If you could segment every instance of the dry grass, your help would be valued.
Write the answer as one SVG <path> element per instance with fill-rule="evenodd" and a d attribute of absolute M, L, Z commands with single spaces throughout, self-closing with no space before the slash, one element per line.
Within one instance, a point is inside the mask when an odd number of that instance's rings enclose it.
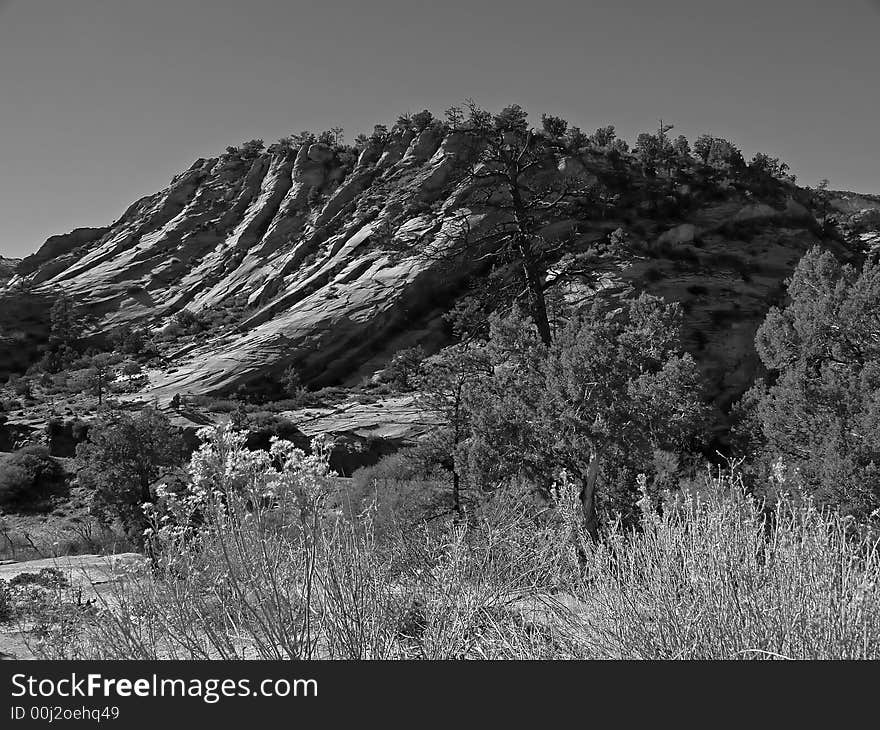
<path fill-rule="evenodd" d="M 153 569 L 133 574 L 106 600 L 101 612 L 64 625 L 66 636 L 45 641 L 42 654 L 60 658 L 310 659 L 443 659 L 620 658 L 629 659 L 880 658 L 880 559 L 877 541 L 838 516 L 786 500 L 767 510 L 742 494 L 737 483 L 722 475 L 707 485 L 706 497 L 679 496 L 667 499 L 662 515 L 647 513 L 638 531 L 609 527 L 599 544 L 584 543 L 580 561 L 573 545 L 584 539 L 562 509 L 542 508 L 528 502 L 496 500 L 466 521 L 439 521 L 376 538 L 369 509 L 355 521 L 331 515 L 294 500 L 256 508 L 252 493 L 225 493 L 221 508 L 206 513 L 197 533 L 158 549 Z"/>
<path fill-rule="evenodd" d="M 409 531 L 377 546 L 369 519 L 354 524 L 345 520 L 328 520 L 315 532 L 304 532 L 256 518 L 242 504 L 230 504 L 227 518 L 198 549 L 159 559 L 159 571 L 132 572 L 106 599 L 99 615 L 86 615 L 75 629 L 67 625 L 68 637 L 45 642 L 45 649 L 53 658 L 310 659 L 379 659 L 526 658 L 555 656 L 552 625 L 538 626 L 524 620 L 524 599 L 553 591 L 554 544 L 516 544 L 513 530 L 526 514 L 514 507 L 507 528 L 463 524 Z"/>
<path fill-rule="evenodd" d="M 104 553 L 111 554 L 131 551 L 132 544 L 119 530 L 104 525 L 83 510 L 59 510 L 57 514 L 0 514 L 0 560 L 20 561 L 92 553 Z"/>
<path fill-rule="evenodd" d="M 639 659 L 726 659 L 751 658 L 832 659 L 880 659 L 880 560 L 877 537 L 834 514 L 785 499 L 766 510 L 742 494 L 739 482 L 720 476 L 706 499 L 690 496 L 668 501 L 663 516 L 647 515 L 641 531 L 632 535 L 612 528 L 603 543 L 592 550 L 577 595 L 592 609 L 588 619 L 597 656 Z"/>

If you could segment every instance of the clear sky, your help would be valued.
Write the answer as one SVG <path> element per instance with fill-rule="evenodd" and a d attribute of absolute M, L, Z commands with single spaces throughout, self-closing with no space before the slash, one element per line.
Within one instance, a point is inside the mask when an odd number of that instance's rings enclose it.
<path fill-rule="evenodd" d="M 880 2 L 865 0 L 441 0 L 0 0 L 0 254 L 22 256 L 36 249 L 48 235 L 111 222 L 135 199 L 158 190 L 196 158 L 217 155 L 228 145 L 256 137 L 271 142 L 291 132 L 344 125 L 348 140 L 378 122 L 392 123 L 401 112 L 429 108 L 436 113 L 470 96 L 489 109 L 520 102 L 536 121 L 542 112 L 557 114 L 588 131 L 610 123 L 629 141 L 663 117 L 691 139 L 704 130 L 730 138 L 749 156 L 759 149 L 787 160 L 803 185 L 828 177 L 834 188 L 880 193 Z"/>

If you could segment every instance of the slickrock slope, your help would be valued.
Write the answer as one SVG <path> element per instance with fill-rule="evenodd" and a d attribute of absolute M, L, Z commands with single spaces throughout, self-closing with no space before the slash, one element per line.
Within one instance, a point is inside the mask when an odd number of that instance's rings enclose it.
<path fill-rule="evenodd" d="M 143 567 L 146 558 L 136 553 L 120 553 L 113 555 L 102 555 L 90 554 L 22 561 L 0 561 L 0 580 L 9 581 L 23 574 L 39 574 L 41 570 L 49 569 L 58 570 L 66 580 L 69 587 L 58 593 L 57 589 L 49 589 L 53 602 L 70 602 L 82 607 L 91 603 L 104 607 L 117 606 L 116 593 L 119 584 L 125 581 L 130 572 Z M 0 623 L 0 660 L 27 660 L 38 658 L 33 652 L 36 643 L 33 636 L 28 636 L 30 626 L 15 622 Z"/>
<path fill-rule="evenodd" d="M 468 286 L 479 286 L 487 265 L 475 256 L 451 266 L 422 255 L 427 246 L 442 247 L 447 239 L 442 234 L 456 215 L 467 210 L 475 234 L 492 222 L 492 212 L 473 203 L 472 189 L 458 172 L 470 151 L 463 134 L 434 126 L 421 131 L 397 129 L 359 151 L 320 144 L 274 145 L 264 153 L 245 148 L 215 158 L 197 160 L 163 191 L 135 202 L 113 225 L 51 237 L 36 254 L 25 259 L 6 289 L 6 300 L 24 287 L 32 297 L 50 297 L 64 290 L 95 317 L 93 336 L 142 325 L 158 331 L 186 308 L 207 322 L 206 331 L 182 341 L 150 375 L 145 395 L 164 401 L 176 393 L 208 394 L 230 392 L 242 385 L 273 381 L 292 363 L 311 384 L 352 383 L 383 366 L 398 348 L 421 342 L 429 351 L 442 345 L 447 337 L 441 317 Z M 713 380 L 715 400 L 722 405 L 745 387 L 755 372 L 752 335 L 768 307 L 784 295 L 783 283 L 802 254 L 817 242 L 847 255 L 847 244 L 822 233 L 812 192 L 774 181 L 752 188 L 693 168 L 672 185 L 645 178 L 627 155 L 615 167 L 602 152 L 585 150 L 577 156 L 559 160 L 559 175 L 577 171 L 615 200 L 598 213 L 560 222 L 544 232 L 548 239 L 566 237 L 546 281 L 576 303 L 592 296 L 625 297 L 643 288 L 683 303 L 688 323 L 688 345 Z M 867 197 L 837 201 L 838 213 L 848 219 L 872 218 L 880 203 Z M 626 250 L 610 250 L 607 235 L 620 226 L 630 235 Z M 872 223 L 856 234 L 869 246 L 879 226 Z M 401 243 L 420 241 L 401 254 Z"/>
<path fill-rule="evenodd" d="M 321 143 L 250 156 L 229 154 L 217 159 L 199 160 L 161 192 L 137 202 L 108 229 L 92 229 L 50 239 L 35 255 L 23 260 L 15 285 L 25 282 L 33 293 L 64 290 L 98 317 L 98 333 L 142 323 L 158 329 L 179 309 L 225 317 L 209 339 L 175 353 L 170 370 L 151 373 L 152 388 L 160 392 L 218 392 L 298 361 L 307 378 L 329 381 L 343 377 L 376 350 L 390 345 L 394 331 L 429 325 L 442 312 L 444 294 L 458 284 L 457 276 L 446 269 L 441 276 L 416 256 L 395 261 L 377 242 L 375 232 L 404 227 L 413 235 L 442 225 L 441 217 L 415 215 L 448 197 L 442 184 L 456 158 L 455 149 L 436 134 L 424 133 L 415 138 L 411 133 L 365 149 L 358 159 L 342 159 Z"/>

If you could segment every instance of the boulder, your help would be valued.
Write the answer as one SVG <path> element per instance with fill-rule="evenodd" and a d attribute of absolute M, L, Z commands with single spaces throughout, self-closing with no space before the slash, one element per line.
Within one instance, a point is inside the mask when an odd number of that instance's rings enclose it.
<path fill-rule="evenodd" d="M 658 239 L 658 243 L 665 244 L 671 244 L 676 245 L 693 243 L 697 234 L 697 229 L 695 225 L 687 223 L 672 228 L 663 233 Z"/>

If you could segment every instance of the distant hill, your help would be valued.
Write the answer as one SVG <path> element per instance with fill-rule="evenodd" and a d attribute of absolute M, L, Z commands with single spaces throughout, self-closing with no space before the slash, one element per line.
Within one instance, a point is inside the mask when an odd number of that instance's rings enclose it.
<path fill-rule="evenodd" d="M 164 190 L 135 202 L 109 227 L 83 229 L 50 238 L 37 253 L 24 259 L 6 297 L 23 288 L 42 306 L 60 291 L 70 295 L 92 317 L 91 335 L 98 338 L 144 326 L 161 342 L 162 357 L 149 372 L 148 393 L 164 399 L 176 393 L 224 394 L 242 387 L 276 387 L 283 370 L 294 365 L 305 384 L 351 384 L 381 369 L 399 349 L 421 343 L 430 353 L 447 343 L 451 331 L 442 317 L 462 296 L 496 288 L 498 278 L 488 281 L 489 265 L 477 255 L 448 264 L 424 255 L 428 247 L 442 245 L 444 226 L 465 215 L 474 236 L 498 223 L 500 206 L 488 206 L 480 187 L 460 174 L 478 155 L 465 132 L 434 121 L 419 128 L 402 123 L 351 148 L 331 141 L 287 140 L 264 150 L 259 143 L 230 149 L 218 157 L 197 160 Z M 681 303 L 686 317 L 686 346 L 695 355 L 712 387 L 711 395 L 722 408 L 751 383 L 757 368 L 752 337 L 769 307 L 784 296 L 784 282 L 806 249 L 817 244 L 853 258 L 878 241 L 880 201 L 872 196 L 805 189 L 745 166 L 711 166 L 684 152 L 669 170 L 654 174 L 632 153 L 582 140 L 533 173 L 535 196 L 547 180 L 574 175 L 590 189 L 579 205 L 541 229 L 547 260 L 543 286 L 578 307 L 599 296 L 612 303 L 645 290 Z M 610 234 L 621 228 L 627 245 L 610 246 Z M 518 268 L 499 274 L 515 291 Z M 829 215 L 840 225 L 828 228 Z"/>

